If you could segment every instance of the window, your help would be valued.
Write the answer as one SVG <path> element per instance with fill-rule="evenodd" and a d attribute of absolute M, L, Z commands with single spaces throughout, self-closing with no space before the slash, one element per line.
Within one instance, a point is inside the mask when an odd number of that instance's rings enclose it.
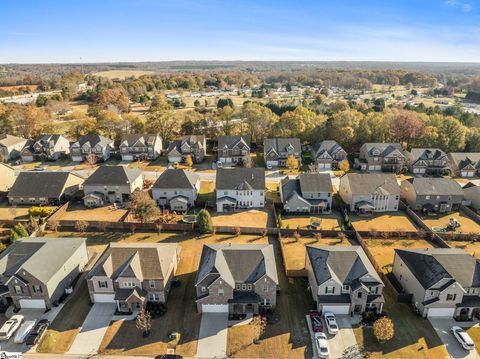
<path fill-rule="evenodd" d="M 244 282 L 242 285 L 242 290 L 246 290 L 247 288 L 247 286 Z"/>
<path fill-rule="evenodd" d="M 368 287 L 369 290 L 371 294 L 377 294 L 378 292 L 378 287 Z"/>
<path fill-rule="evenodd" d="M 15 285 L 14 288 L 16 294 L 23 294 L 23 288 L 21 286 L 17 285 Z"/>
<path fill-rule="evenodd" d="M 42 293 L 42 287 L 39 285 L 33 285 L 33 292 L 36 293 Z"/>
<path fill-rule="evenodd" d="M 400 282 L 402 279 L 402 275 L 400 275 L 399 278 Z"/>
<path fill-rule="evenodd" d="M 454 301 L 456 298 L 456 294 L 447 294 L 446 300 L 449 301 Z"/>
<path fill-rule="evenodd" d="M 348 290 L 350 289 L 349 285 L 345 285 L 343 286 L 343 290 L 349 291 Z"/>
<path fill-rule="evenodd" d="M 328 285 L 325 289 L 325 293 L 328 294 L 334 294 L 335 292 L 335 287 L 328 287 Z"/>
<path fill-rule="evenodd" d="M 108 284 L 107 281 L 98 281 L 98 287 L 101 288 L 108 288 Z"/>
<path fill-rule="evenodd" d="M 429 200 L 430 198 L 430 196 L 428 195 L 424 197 L 427 199 L 425 200 Z"/>
<path fill-rule="evenodd" d="M 160 299 L 159 294 L 157 293 L 150 293 L 149 296 L 149 300 L 154 301 L 159 301 Z"/>
<path fill-rule="evenodd" d="M 236 284 L 236 288 L 237 290 L 241 290 L 241 284 Z"/>
<path fill-rule="evenodd" d="M 248 284 L 247 287 L 248 290 L 252 290 L 252 284 Z"/>
<path fill-rule="evenodd" d="M 223 288 L 219 288 L 218 291 L 218 296 L 224 296 L 224 289 Z"/>
<path fill-rule="evenodd" d="M 269 298 L 265 298 L 263 301 L 262 305 L 266 306 L 270 306 L 271 304 L 271 299 Z"/>
<path fill-rule="evenodd" d="M 124 288 L 132 288 L 136 287 L 136 283 L 134 282 L 124 282 L 123 285 Z"/>
<path fill-rule="evenodd" d="M 357 297 L 360 298 L 362 298 L 362 292 L 358 292 L 358 293 Z"/>
<path fill-rule="evenodd" d="M 263 291 L 266 292 L 269 290 L 269 285 L 268 284 L 264 284 L 263 287 Z"/>
<path fill-rule="evenodd" d="M 204 286 L 201 287 L 201 292 L 206 292 L 206 287 Z"/>
<path fill-rule="evenodd" d="M 155 280 L 149 280 L 149 287 L 151 288 L 155 288 L 156 284 L 155 285 Z"/>

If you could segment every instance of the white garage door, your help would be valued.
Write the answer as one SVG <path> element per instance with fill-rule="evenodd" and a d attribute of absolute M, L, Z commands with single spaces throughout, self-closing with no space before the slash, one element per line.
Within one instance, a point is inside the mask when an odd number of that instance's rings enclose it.
<path fill-rule="evenodd" d="M 122 160 L 125 161 L 133 161 L 133 155 L 122 155 Z"/>
<path fill-rule="evenodd" d="M 453 317 L 455 310 L 455 308 L 430 308 L 428 311 L 427 316 L 430 317 L 449 317 L 449 318 Z"/>
<path fill-rule="evenodd" d="M 114 296 L 115 298 L 115 294 L 94 294 L 93 298 L 95 303 L 114 303 L 115 301 Z"/>
<path fill-rule="evenodd" d="M 323 163 L 319 163 L 317 167 L 319 168 L 317 169 L 324 169 L 325 168 L 325 164 Z"/>
<path fill-rule="evenodd" d="M 350 306 L 348 305 L 332 306 L 334 305 L 323 305 L 321 309 L 322 309 L 322 313 L 329 312 L 330 312 L 337 315 L 347 315 L 349 314 Z"/>
<path fill-rule="evenodd" d="M 18 301 L 21 308 L 26 308 L 45 309 L 45 301 L 41 299 L 22 299 Z"/>
<path fill-rule="evenodd" d="M 219 313 L 228 312 L 228 304 L 202 304 L 202 312 L 208 312 Z"/>
<path fill-rule="evenodd" d="M 461 173 L 461 177 L 472 177 L 473 175 L 473 173 L 471 172 L 466 171 L 462 171 Z"/>

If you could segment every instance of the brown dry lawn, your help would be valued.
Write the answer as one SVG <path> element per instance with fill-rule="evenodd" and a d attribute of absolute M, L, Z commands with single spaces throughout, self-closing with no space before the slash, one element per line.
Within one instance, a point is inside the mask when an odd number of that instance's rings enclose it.
<path fill-rule="evenodd" d="M 406 249 L 427 248 L 431 248 L 434 246 L 426 240 L 420 239 L 364 239 L 371 253 L 384 273 L 390 273 L 392 268 L 395 253 L 394 249 Z"/>
<path fill-rule="evenodd" d="M 286 228 L 295 229 L 309 229 L 312 221 L 318 222 L 321 224 L 320 227 L 321 230 L 333 230 L 337 231 L 341 230 L 341 221 L 340 217 L 333 214 L 330 215 L 312 216 L 304 215 L 306 216 L 282 216 L 282 228 Z"/>
<path fill-rule="evenodd" d="M 267 224 L 268 217 L 268 213 L 266 211 L 258 210 L 250 210 L 238 212 L 225 214 L 221 213 L 216 213 L 212 215 L 212 220 L 213 226 L 222 226 L 241 227 L 245 227 L 266 228 Z"/>
<path fill-rule="evenodd" d="M 480 259 L 480 242 L 459 241 L 447 241 L 450 246 L 450 247 L 463 249 L 465 251 L 478 259 Z"/>
<path fill-rule="evenodd" d="M 470 336 L 472 339 L 474 341 L 477 352 L 479 352 L 480 348 L 480 328 L 478 325 L 468 328 L 464 328 Z"/>
<path fill-rule="evenodd" d="M 201 181 L 200 184 L 200 189 L 198 195 L 198 200 L 203 202 L 210 201 L 214 201 L 215 199 L 215 181 Z"/>
<path fill-rule="evenodd" d="M 133 168 L 138 168 L 144 171 L 149 171 L 153 172 L 158 171 L 160 172 L 165 170 L 167 168 L 168 164 L 168 160 L 164 157 L 159 157 L 155 160 L 151 161 L 134 161 L 128 164 L 128 167 Z"/>
<path fill-rule="evenodd" d="M 94 73 L 93 74 L 93 75 L 103 77 L 110 79 L 119 79 L 121 80 L 131 76 L 138 77 L 139 77 L 143 75 L 150 75 L 155 73 L 154 71 L 140 70 L 108 70 L 106 71 L 102 71 Z"/>
<path fill-rule="evenodd" d="M 60 220 L 69 220 L 100 221 L 106 221 L 115 222 L 120 220 L 128 211 L 125 209 L 114 209 L 110 206 L 104 206 L 96 208 L 86 208 L 83 204 L 79 203 L 70 204 L 67 210 L 60 218 Z"/>
<path fill-rule="evenodd" d="M 302 237 L 298 241 L 291 237 L 282 238 L 281 245 L 283 249 L 285 266 L 288 271 L 305 270 L 306 245 L 326 245 L 324 246 L 336 245 L 351 246 L 350 242 L 346 238 L 342 239 L 338 238 L 322 238 L 317 241 L 314 237 L 310 238 Z"/>
<path fill-rule="evenodd" d="M 404 232 L 417 231 L 417 229 L 411 220 L 407 216 L 407 215 L 400 212 L 393 213 L 383 214 L 378 214 L 371 217 L 362 217 L 354 215 L 350 215 L 350 219 L 353 226 L 357 231 L 400 231 Z"/>
<path fill-rule="evenodd" d="M 266 193 L 265 195 L 266 199 L 275 203 L 281 203 L 281 199 L 279 189 L 279 184 L 277 183 L 271 182 L 267 182 L 266 185 Z"/>
<path fill-rule="evenodd" d="M 445 227 L 448 223 L 450 218 L 454 218 L 461 223 L 461 233 L 473 233 L 480 234 L 480 225 L 479 225 L 468 217 L 464 215 L 459 212 L 456 212 L 445 215 L 432 217 L 428 216 L 421 216 L 422 220 L 425 224 L 431 228 L 435 226 L 438 227 Z"/>
<path fill-rule="evenodd" d="M 28 219 L 29 217 L 28 212 L 29 208 L 27 207 L 12 207 L 7 205 L 3 205 L 3 202 L 0 208 L 0 220 L 11 220 Z"/>

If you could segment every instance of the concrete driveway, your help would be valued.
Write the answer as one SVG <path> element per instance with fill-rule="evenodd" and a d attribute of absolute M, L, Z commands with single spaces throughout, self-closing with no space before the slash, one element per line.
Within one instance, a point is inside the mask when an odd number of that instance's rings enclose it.
<path fill-rule="evenodd" d="M 196 358 L 226 358 L 227 335 L 228 327 L 228 313 L 203 313 L 200 327 Z"/>
<path fill-rule="evenodd" d="M 429 318 L 430 322 L 440 338 L 446 347 L 451 357 L 455 359 L 479 359 L 480 357 L 476 350 L 468 351 L 464 350 L 450 331 L 451 327 L 454 326 L 466 327 L 473 324 L 468 322 L 463 324 L 455 321 L 451 319 Z"/>
<path fill-rule="evenodd" d="M 330 358 L 333 359 L 342 358 L 342 354 L 347 350 L 352 350 L 357 344 L 355 336 L 352 327 L 352 318 L 348 316 L 337 315 L 336 317 L 337 323 L 339 327 L 339 332 L 334 336 L 332 336 L 327 333 L 325 323 L 324 326 L 324 330 L 327 335 L 330 353 Z"/>
<path fill-rule="evenodd" d="M 116 304 L 112 303 L 97 303 L 92 306 L 90 311 L 85 319 L 80 331 L 76 337 L 70 349 L 67 353 L 70 354 L 85 354 L 89 355 L 97 353 L 99 347 L 116 309 Z"/>

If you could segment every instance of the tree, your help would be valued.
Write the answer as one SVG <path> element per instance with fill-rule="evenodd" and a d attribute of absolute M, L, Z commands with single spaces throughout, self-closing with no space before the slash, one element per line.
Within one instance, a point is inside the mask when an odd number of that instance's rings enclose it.
<path fill-rule="evenodd" d="M 129 105 L 129 100 L 123 89 L 119 88 L 108 88 L 100 91 L 97 95 L 95 101 L 93 112 L 105 110 L 112 111 L 120 113 L 128 111 Z"/>
<path fill-rule="evenodd" d="M 374 100 L 374 104 L 373 108 L 375 112 L 382 112 L 385 108 L 385 100 L 382 98 L 378 98 Z"/>
<path fill-rule="evenodd" d="M 158 134 L 165 140 L 172 140 L 180 127 L 177 118 L 174 116 L 172 106 L 167 102 L 163 96 L 157 95 L 153 100 L 146 117 L 146 121 L 145 130 L 149 133 Z"/>
<path fill-rule="evenodd" d="M 135 218 L 137 218 L 142 223 L 146 223 L 151 221 L 159 216 L 160 212 L 154 200 L 150 196 L 147 192 L 140 191 L 136 191 L 131 195 L 129 207 Z"/>
<path fill-rule="evenodd" d="M 297 158 L 293 155 L 290 155 L 287 159 L 285 163 L 286 168 L 291 171 L 293 171 L 298 170 L 299 166 L 299 162 Z"/>
<path fill-rule="evenodd" d="M 77 231 L 83 233 L 87 230 L 88 227 L 88 223 L 86 221 L 80 220 L 75 222 L 74 226 Z"/>
<path fill-rule="evenodd" d="M 390 130 L 391 140 L 395 142 L 399 142 L 407 147 L 410 143 L 413 140 L 421 138 L 425 133 L 425 123 L 418 117 L 416 112 L 404 110 L 399 110 L 393 117 L 390 123 Z"/>
<path fill-rule="evenodd" d="M 106 111 L 100 111 L 96 114 L 97 128 L 100 133 L 105 136 L 109 138 L 115 138 L 118 140 L 122 138 L 125 133 L 126 135 L 127 129 L 126 122 L 122 120 L 120 116 L 114 112 L 104 110 Z"/>
<path fill-rule="evenodd" d="M 26 229 L 21 223 L 18 223 L 11 229 L 10 234 L 10 238 L 11 242 L 15 242 L 17 240 L 21 238 L 28 237 L 29 235 L 28 231 Z"/>
<path fill-rule="evenodd" d="M 262 143 L 265 136 L 267 136 L 272 130 L 273 125 L 278 121 L 278 117 L 268 108 L 257 103 L 253 102 L 246 102 L 242 107 L 241 115 L 243 119 L 243 123 L 248 126 L 248 130 L 251 135 L 253 141 L 257 143 Z"/>
<path fill-rule="evenodd" d="M 187 155 L 185 158 L 185 164 L 187 167 L 191 167 L 193 166 L 193 162 L 192 157 L 191 155 Z"/>
<path fill-rule="evenodd" d="M 57 232 L 60 226 L 59 221 L 55 220 L 50 220 L 52 221 L 48 221 L 48 228 L 53 231 L 56 232 Z"/>
<path fill-rule="evenodd" d="M 150 333 L 151 327 L 151 316 L 150 312 L 142 308 L 137 316 L 136 321 L 136 328 L 141 331 L 146 336 Z"/>
<path fill-rule="evenodd" d="M 228 106 L 233 109 L 234 107 L 234 106 L 233 102 L 231 98 L 220 98 L 217 103 L 217 108 L 220 109 L 225 107 Z"/>
<path fill-rule="evenodd" d="M 197 218 L 197 222 L 199 229 L 200 233 L 208 233 L 212 231 L 213 226 L 210 213 L 205 209 L 202 209 L 198 214 Z"/>
<path fill-rule="evenodd" d="M 285 137 L 298 137 L 302 139 L 308 139 L 309 136 L 314 128 L 325 122 L 325 117 L 318 115 L 312 111 L 302 106 L 298 106 L 295 110 L 284 112 L 275 126 L 275 130 L 278 131 L 278 134 Z"/>
<path fill-rule="evenodd" d="M 350 170 L 350 164 L 348 160 L 346 159 L 345 159 L 340 162 L 339 161 L 338 167 L 340 170 L 346 173 L 347 172 Z"/>
<path fill-rule="evenodd" d="M 374 332 L 374 334 L 378 341 L 383 342 L 387 341 L 393 338 L 394 334 L 394 324 L 392 320 L 390 318 L 386 317 L 382 317 L 374 322 L 373 326 Z"/>

